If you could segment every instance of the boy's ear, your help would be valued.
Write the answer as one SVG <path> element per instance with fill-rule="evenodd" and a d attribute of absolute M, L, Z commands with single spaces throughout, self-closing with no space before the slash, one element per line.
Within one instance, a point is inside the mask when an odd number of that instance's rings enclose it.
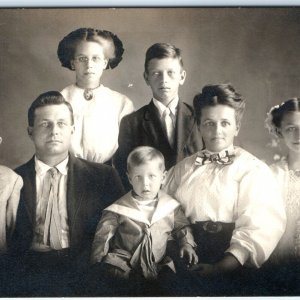
<path fill-rule="evenodd" d="M 132 185 L 131 178 L 128 172 L 126 172 L 126 174 L 128 178 L 129 183 Z"/>
<path fill-rule="evenodd" d="M 184 70 L 182 70 L 180 75 L 181 77 L 179 84 L 182 85 L 184 84 L 186 76 L 186 71 Z"/>
<path fill-rule="evenodd" d="M 143 76 L 145 81 L 147 85 L 149 85 L 148 76 L 147 72 L 144 71 Z"/>
<path fill-rule="evenodd" d="M 31 126 L 28 126 L 27 129 L 28 136 L 32 139 L 32 135 L 33 129 Z"/>
<path fill-rule="evenodd" d="M 163 173 L 162 180 L 161 184 L 164 185 L 166 181 L 167 173 L 167 171 L 164 171 Z"/>

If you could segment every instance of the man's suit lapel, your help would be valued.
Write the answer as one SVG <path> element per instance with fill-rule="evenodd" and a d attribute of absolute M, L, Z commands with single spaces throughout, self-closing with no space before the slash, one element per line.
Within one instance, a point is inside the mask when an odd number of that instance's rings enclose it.
<path fill-rule="evenodd" d="M 175 140 L 177 153 L 181 153 L 183 150 L 192 132 L 193 128 L 196 124 L 194 118 L 193 113 L 185 104 L 180 101 L 179 100 L 177 113 L 176 130 L 176 135 Z"/>
<path fill-rule="evenodd" d="M 170 144 L 169 143 L 166 135 L 163 129 L 160 118 L 159 117 L 159 113 L 152 100 L 148 105 L 146 110 L 144 114 L 143 122 L 143 126 L 146 133 L 149 136 L 153 139 L 153 143 L 161 148 L 170 148 Z"/>
<path fill-rule="evenodd" d="M 83 187 L 83 183 L 86 181 L 83 170 L 84 166 L 82 167 L 80 162 L 81 161 L 73 157 L 70 153 L 68 167 L 67 191 L 67 206 L 69 226 L 70 234 L 70 238 L 72 242 L 72 236 L 77 233 L 72 230 L 76 221 L 77 212 L 81 205 L 82 199 L 84 199 L 84 193 L 86 189 Z"/>
<path fill-rule="evenodd" d="M 24 187 L 23 188 L 23 194 L 25 206 L 30 220 L 32 224 L 35 224 L 36 212 L 36 176 L 35 165 L 34 156 L 28 163 L 28 170 L 23 176 Z"/>

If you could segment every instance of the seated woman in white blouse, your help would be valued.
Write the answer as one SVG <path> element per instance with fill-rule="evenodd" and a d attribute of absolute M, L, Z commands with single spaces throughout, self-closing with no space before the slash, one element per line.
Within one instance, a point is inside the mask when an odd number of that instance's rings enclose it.
<path fill-rule="evenodd" d="M 166 191 L 180 202 L 188 218 L 192 224 L 200 263 L 190 269 L 196 278 L 203 278 L 217 274 L 222 274 L 234 271 L 244 265 L 248 265 L 258 268 L 266 261 L 276 246 L 285 229 L 285 216 L 283 202 L 270 169 L 261 161 L 243 149 L 233 145 L 234 139 L 238 134 L 242 117 L 245 107 L 245 102 L 231 85 L 222 84 L 218 85 L 208 85 L 203 88 L 201 93 L 195 96 L 194 104 L 197 121 L 201 132 L 204 144 L 204 149 L 180 162 L 169 171 L 165 187 Z"/>

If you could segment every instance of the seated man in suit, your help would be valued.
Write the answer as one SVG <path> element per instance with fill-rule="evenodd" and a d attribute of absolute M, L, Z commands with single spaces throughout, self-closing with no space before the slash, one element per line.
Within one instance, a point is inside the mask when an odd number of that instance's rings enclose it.
<path fill-rule="evenodd" d="M 164 43 L 156 43 L 149 48 L 146 53 L 145 63 L 144 78 L 147 84 L 151 88 L 153 96 L 151 102 L 131 114 L 124 117 L 121 122 L 118 141 L 119 147 L 113 159 L 113 163 L 118 171 L 126 190 L 130 190 L 130 186 L 127 176 L 127 158 L 130 152 L 135 148 L 139 146 L 150 146 L 159 150 L 164 156 L 167 170 L 184 158 L 202 149 L 202 142 L 200 133 L 194 118 L 193 108 L 179 99 L 179 87 L 184 84 L 186 73 L 183 67 L 183 62 L 180 49 L 170 44 Z"/>
<path fill-rule="evenodd" d="M 76 158 L 68 152 L 72 135 L 74 131 L 72 107 L 59 92 L 51 91 L 40 95 L 32 104 L 28 112 L 28 133 L 35 146 L 35 154 L 31 160 L 15 170 L 23 178 L 24 186 L 22 190 L 15 229 L 10 249 L 11 255 L 16 258 L 18 262 L 17 267 L 24 266 L 25 273 L 17 277 L 19 290 L 14 294 L 25 296 L 70 296 L 82 292 L 81 287 L 84 272 L 87 270 L 91 247 L 97 225 L 103 209 L 124 194 L 123 186 L 116 171 L 109 166 L 90 162 Z"/>

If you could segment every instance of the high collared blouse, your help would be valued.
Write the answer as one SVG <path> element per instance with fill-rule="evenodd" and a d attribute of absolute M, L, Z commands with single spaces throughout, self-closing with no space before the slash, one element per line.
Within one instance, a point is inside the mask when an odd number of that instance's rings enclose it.
<path fill-rule="evenodd" d="M 132 101 L 125 96 L 102 85 L 93 90 L 94 98 L 89 101 L 85 100 L 83 93 L 84 90 L 73 84 L 63 89 L 61 93 L 72 106 L 74 114 L 75 131 L 72 138 L 71 150 L 75 156 L 81 158 L 99 163 L 103 163 L 111 159 L 118 147 L 118 139 L 120 120 L 126 115 L 134 111 L 134 107 Z"/>
<path fill-rule="evenodd" d="M 277 187 L 275 179 L 267 165 L 240 147 L 234 147 L 235 156 L 232 164 L 223 164 L 211 163 L 202 165 L 196 162 L 198 153 L 191 156 L 180 162 L 169 171 L 164 189 L 171 195 L 180 202 L 186 215 L 191 223 L 210 220 L 214 222 L 218 221 L 228 223 L 236 223 L 230 243 L 230 247 L 225 251 L 232 253 L 241 264 L 247 263 L 257 267 L 261 266 L 263 262 L 267 260 L 277 244 L 285 229 L 285 215 L 282 198 Z"/>
<path fill-rule="evenodd" d="M 296 258 L 295 252 L 296 248 L 294 247 L 296 246 L 295 239 L 297 233 L 300 239 L 300 232 L 297 231 L 297 226 L 299 231 L 300 229 L 300 174 L 298 174 L 292 170 L 289 170 L 287 161 L 288 160 L 284 159 L 270 166 L 277 180 L 280 187 L 284 202 L 287 219 L 286 229 L 283 235 L 270 259 L 274 263 L 283 263 Z"/>

